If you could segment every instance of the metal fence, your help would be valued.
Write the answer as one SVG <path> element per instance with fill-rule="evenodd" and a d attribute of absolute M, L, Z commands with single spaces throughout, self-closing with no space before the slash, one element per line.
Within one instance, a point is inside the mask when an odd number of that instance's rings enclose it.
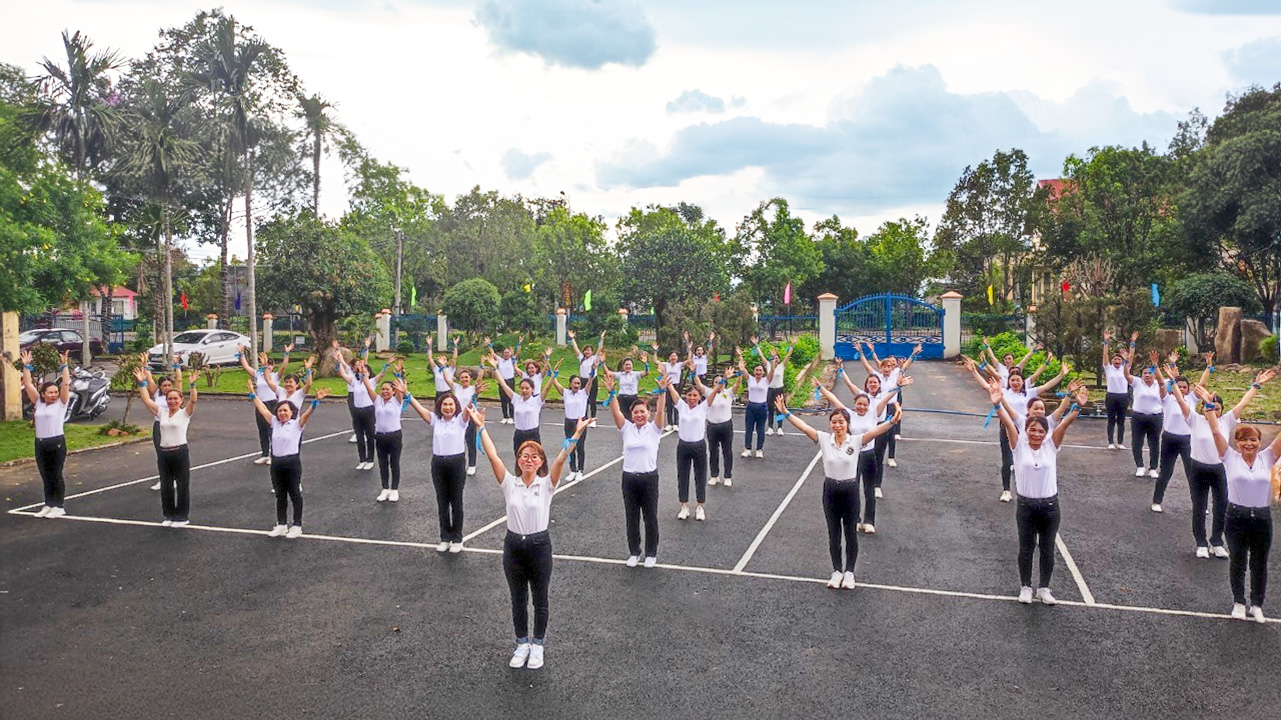
<path fill-rule="evenodd" d="M 801 336 L 818 336 L 819 319 L 817 315 L 762 315 L 757 317 L 758 335 L 762 338 L 770 341 L 789 340 Z"/>
<path fill-rule="evenodd" d="M 963 313 L 961 320 L 961 342 L 962 346 L 969 342 L 974 336 L 979 335 L 990 337 L 1006 332 L 1013 332 L 1026 341 L 1026 320 L 1024 316 L 1016 314 L 1010 315 L 979 313 Z"/>
<path fill-rule="evenodd" d="M 394 348 L 406 342 L 413 344 L 414 352 L 425 352 L 427 345 L 427 337 L 434 334 L 437 329 L 437 315 L 417 314 L 415 315 L 400 315 L 391 317 L 391 336 Z"/>

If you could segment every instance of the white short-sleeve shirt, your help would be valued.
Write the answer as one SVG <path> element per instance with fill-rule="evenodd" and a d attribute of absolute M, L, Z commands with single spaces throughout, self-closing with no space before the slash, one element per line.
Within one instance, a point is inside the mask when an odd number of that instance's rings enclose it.
<path fill-rule="evenodd" d="M 879 420 L 873 410 L 869 409 L 867 413 L 861 416 L 851 408 L 846 408 L 850 415 L 849 426 L 849 432 L 852 434 L 864 435 L 876 427 L 883 420 Z M 862 451 L 869 451 L 874 449 L 875 443 L 875 438 L 865 441 L 862 447 Z"/>
<path fill-rule="evenodd" d="M 587 412 L 588 399 L 588 393 L 584 388 L 576 392 L 567 387 L 563 395 L 564 408 L 566 420 L 577 420 L 586 416 Z"/>
<path fill-rule="evenodd" d="M 642 373 L 634 370 L 629 372 L 621 371 L 614 374 L 618 381 L 618 394 L 623 395 L 637 395 L 639 383 Z"/>
<path fill-rule="evenodd" d="M 433 370 L 435 389 L 437 394 L 451 391 L 450 383 L 455 376 L 455 371 L 453 367 L 436 365 Z"/>
<path fill-rule="evenodd" d="M 255 390 L 257 397 L 265 403 L 273 402 L 277 400 L 277 394 L 271 388 L 266 379 L 266 373 L 270 372 L 264 367 L 258 369 L 255 375 Z M 279 385 L 279 374 L 275 372 L 270 373 L 272 383 Z"/>
<path fill-rule="evenodd" d="M 825 477 L 840 481 L 846 481 L 856 479 L 858 470 L 859 457 L 863 443 L 862 434 L 848 433 L 843 444 L 837 445 L 833 434 L 825 431 L 817 431 L 818 438 L 817 443 L 820 447 Z"/>
<path fill-rule="evenodd" d="M 674 363 L 660 362 L 659 365 L 661 371 L 669 380 L 673 384 L 679 384 L 682 372 L 683 364 L 679 362 Z"/>
<path fill-rule="evenodd" d="M 476 393 L 476 385 L 465 386 L 455 385 L 453 392 L 459 405 L 458 409 L 461 413 L 462 409 L 472 404 Z"/>
<path fill-rule="evenodd" d="M 732 412 L 733 400 L 723 387 L 710 402 L 709 408 L 706 419 L 708 423 L 718 424 L 730 421 L 732 418 Z M 704 393 L 705 396 L 710 396 L 714 389 L 709 388 Z"/>
<path fill-rule="evenodd" d="M 1163 421 L 1162 430 L 1173 435 L 1190 435 L 1191 429 L 1175 396 L 1173 391 L 1168 391 L 1162 401 Z"/>
<path fill-rule="evenodd" d="M 35 405 L 34 415 L 36 439 L 46 439 L 63 435 L 65 418 L 68 404 L 60 400 L 50 403 L 46 403 L 40 398 Z"/>
<path fill-rule="evenodd" d="M 360 409 L 371 407 L 373 402 L 368 393 L 363 379 L 364 373 L 353 373 L 353 382 L 347 383 L 347 389 L 349 394 L 352 398 L 353 407 Z"/>
<path fill-rule="evenodd" d="M 678 406 L 680 418 L 679 433 L 679 440 L 686 442 L 702 442 L 706 437 L 706 425 L 708 413 L 708 405 L 704 402 L 700 402 L 691 408 L 687 402 L 683 401 Z"/>
<path fill-rule="evenodd" d="M 578 355 L 579 363 L 579 375 L 586 384 L 594 372 L 598 362 L 598 356 L 594 353 L 590 356 L 581 353 Z"/>
<path fill-rule="evenodd" d="M 293 418 L 282 424 L 277 417 L 273 417 L 270 424 L 272 429 L 271 444 L 271 455 L 281 457 L 298 454 L 303 430 L 298 418 Z"/>
<path fill-rule="evenodd" d="M 1113 394 L 1117 393 L 1122 394 L 1127 393 L 1127 387 L 1126 376 L 1124 365 L 1121 367 L 1116 367 L 1110 362 L 1104 366 L 1104 372 L 1106 380 L 1107 393 Z"/>
<path fill-rule="evenodd" d="M 162 404 L 158 418 L 160 433 L 160 447 L 165 448 L 172 448 L 187 444 L 187 431 L 191 417 L 188 412 L 187 408 L 181 408 L 176 412 L 171 414 L 167 406 Z"/>
<path fill-rule="evenodd" d="M 706 375 L 708 366 L 708 357 L 705 355 L 693 355 L 694 373 L 699 376 Z"/>
<path fill-rule="evenodd" d="M 748 393 L 748 401 L 751 403 L 766 403 L 768 399 L 769 383 L 768 377 L 763 377 L 758 381 L 753 375 L 746 378 Z"/>
<path fill-rule="evenodd" d="M 1199 463 L 1210 465 L 1217 465 L 1222 463 L 1208 420 L 1204 416 L 1193 411 L 1188 419 L 1188 423 L 1191 431 L 1191 459 Z M 1221 433 L 1231 445 L 1238 422 L 1233 411 L 1231 409 L 1218 417 L 1218 422 Z"/>
<path fill-rule="evenodd" d="M 773 377 L 770 381 L 769 387 L 776 390 L 784 388 L 785 384 L 785 379 L 786 365 L 780 359 L 774 371 Z"/>
<path fill-rule="evenodd" d="M 1133 395 L 1132 409 L 1134 413 L 1151 415 L 1163 412 L 1159 381 L 1155 380 L 1149 385 L 1144 382 L 1141 376 L 1131 376 L 1131 384 Z"/>
<path fill-rule="evenodd" d="M 1058 494 L 1057 483 L 1057 456 L 1059 449 L 1048 435 L 1037 450 L 1032 449 L 1024 432 L 1020 434 L 1013 453 L 1013 462 L 1017 492 L 1020 496 L 1035 499 L 1051 497 Z"/>
<path fill-rule="evenodd" d="M 393 433 L 401 430 L 402 424 L 402 401 L 393 395 L 389 400 L 384 400 L 380 395 L 374 402 L 375 426 L 375 433 Z"/>
<path fill-rule="evenodd" d="M 448 420 L 434 413 L 430 413 L 432 432 L 432 453 L 437 456 L 451 456 L 463 453 L 466 449 L 466 432 L 469 422 L 465 415 L 458 413 Z"/>
<path fill-rule="evenodd" d="M 501 486 L 505 499 L 508 530 L 516 534 L 527 535 L 544 531 L 549 528 L 550 516 L 550 506 L 554 496 L 554 490 L 549 477 L 540 477 L 536 475 L 532 483 L 528 486 L 517 476 L 508 473 L 503 479 Z"/>
<path fill-rule="evenodd" d="M 1003 391 L 1004 398 L 1016 415 L 1026 415 L 1027 411 L 1027 407 L 1031 400 L 1039 396 L 1040 387 L 1029 387 L 1025 386 L 1025 393 L 1018 393 L 1008 389 Z"/>
<path fill-rule="evenodd" d="M 544 402 L 540 395 L 531 395 L 527 401 L 519 394 L 514 394 L 511 399 L 516 430 L 526 431 L 537 429 L 540 421 L 540 413 Z"/>
<path fill-rule="evenodd" d="M 657 453 L 662 432 L 653 421 L 639 428 L 632 422 L 626 422 L 621 430 L 623 453 L 623 472 L 634 473 L 648 473 L 657 471 Z"/>
<path fill-rule="evenodd" d="M 500 356 L 497 363 L 497 369 L 499 376 L 509 381 L 515 377 L 515 369 L 516 362 L 515 358 L 504 358 Z"/>
<path fill-rule="evenodd" d="M 1241 454 L 1234 448 L 1230 447 L 1224 455 L 1223 460 L 1228 488 L 1228 501 L 1232 504 L 1248 507 L 1270 507 L 1272 487 L 1271 482 L 1271 470 L 1277 459 L 1270 449 L 1265 448 L 1256 455 L 1253 464 L 1247 464 Z"/>

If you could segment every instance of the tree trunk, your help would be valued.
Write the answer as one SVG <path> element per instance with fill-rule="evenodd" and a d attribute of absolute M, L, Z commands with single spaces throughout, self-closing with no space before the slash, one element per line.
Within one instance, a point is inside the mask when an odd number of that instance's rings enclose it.
<path fill-rule="evenodd" d="M 313 157 L 313 213 L 316 218 L 319 218 L 320 169 L 322 152 L 322 142 L 320 132 L 314 132 Z"/>
<path fill-rule="evenodd" d="M 136 393 L 132 390 L 126 393 L 127 397 L 126 406 L 121 419 L 121 425 L 126 424 L 128 416 L 130 410 Z"/>
<path fill-rule="evenodd" d="M 312 311 L 308 316 L 313 347 L 318 353 L 330 348 L 332 341 L 337 337 L 336 320 L 334 314 Z"/>
<path fill-rule="evenodd" d="M 247 247 L 247 304 L 249 320 L 249 333 L 252 349 L 255 354 L 259 351 L 257 323 L 258 317 L 256 302 L 255 256 L 254 250 L 252 204 L 253 182 L 253 166 L 254 152 L 252 148 L 246 154 L 246 170 L 247 174 L 244 206 L 245 212 Z"/>
<path fill-rule="evenodd" d="M 232 307 L 232 300 L 230 294 L 230 276 L 228 260 L 228 249 L 230 216 L 234 200 L 234 195 L 228 195 L 225 204 L 220 205 L 220 224 L 219 233 L 220 255 L 220 279 L 222 300 L 220 322 L 222 327 L 229 327 Z"/>
<path fill-rule="evenodd" d="M 164 364 L 168 365 L 172 362 L 173 346 L 173 327 L 174 323 L 173 312 L 172 259 L 172 235 L 169 220 L 169 211 L 167 204 L 162 208 L 165 246 L 164 285 L 164 302 L 166 323 L 165 328 L 165 353 Z"/>

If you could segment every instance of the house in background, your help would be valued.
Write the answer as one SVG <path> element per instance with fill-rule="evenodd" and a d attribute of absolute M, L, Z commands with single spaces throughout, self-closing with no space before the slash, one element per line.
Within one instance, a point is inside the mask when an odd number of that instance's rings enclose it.
<path fill-rule="evenodd" d="M 109 304 L 99 288 L 95 288 L 91 291 L 92 297 L 90 304 L 90 312 L 95 316 L 106 314 L 119 317 L 127 323 L 136 320 L 138 307 L 138 293 L 122 286 L 117 286 L 112 288 Z"/>

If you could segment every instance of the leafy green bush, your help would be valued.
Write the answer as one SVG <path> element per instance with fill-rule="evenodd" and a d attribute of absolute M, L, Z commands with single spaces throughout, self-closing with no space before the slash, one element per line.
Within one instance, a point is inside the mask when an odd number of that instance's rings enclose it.
<path fill-rule="evenodd" d="M 1279 348 L 1277 335 L 1271 335 L 1259 341 L 1258 348 L 1263 362 L 1275 365 L 1279 363 Z"/>
<path fill-rule="evenodd" d="M 1028 348 L 1014 332 L 1006 332 L 987 339 L 999 362 L 1007 354 L 1013 354 L 1016 363 L 1027 354 Z M 963 353 L 979 362 L 986 360 L 981 354 L 983 343 L 981 337 L 975 336 L 963 348 Z M 1031 356 L 1025 368 L 1028 375 L 1036 371 L 1042 364 L 1046 363 L 1047 353 L 1039 350 Z M 1050 360 L 1048 365 L 1037 382 L 1042 382 L 1057 375 L 1061 367 L 1061 361 L 1056 357 Z M 1061 385 L 1066 387 L 1066 383 L 1081 376 L 1080 368 L 1071 369 Z"/>
<path fill-rule="evenodd" d="M 452 327 L 475 332 L 481 332 L 494 329 L 498 325 L 501 299 L 498 289 L 491 283 L 481 278 L 470 278 L 454 285 L 445 292 L 442 308 Z"/>
<path fill-rule="evenodd" d="M 502 322 L 505 328 L 519 331 L 527 334 L 544 328 L 546 324 L 546 314 L 539 311 L 538 304 L 533 294 L 522 290 L 517 290 L 502 296 L 499 305 Z"/>
<path fill-rule="evenodd" d="M 396 348 L 396 352 L 401 355 L 406 355 L 406 356 L 414 354 L 416 350 L 414 342 L 410 339 L 406 338 L 402 338 Z"/>

